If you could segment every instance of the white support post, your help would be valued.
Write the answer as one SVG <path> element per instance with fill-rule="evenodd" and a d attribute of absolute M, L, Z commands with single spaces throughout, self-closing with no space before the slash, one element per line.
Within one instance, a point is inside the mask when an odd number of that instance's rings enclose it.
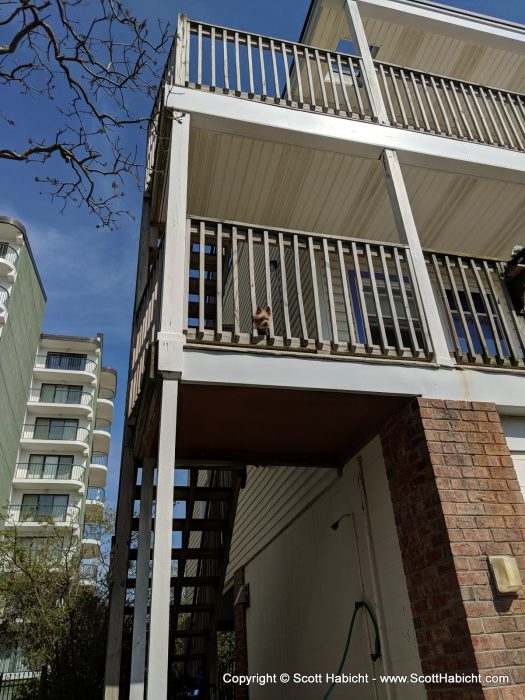
<path fill-rule="evenodd" d="M 178 16 L 178 22 L 176 38 L 175 65 L 170 67 L 174 77 L 174 83 L 183 87 L 186 83 L 188 71 L 187 61 L 188 59 L 188 43 L 190 39 L 188 17 L 181 12 Z"/>
<path fill-rule="evenodd" d="M 345 0 L 345 11 L 352 39 L 357 55 L 362 59 L 363 65 L 363 78 L 370 100 L 373 113 L 379 123 L 385 125 L 389 125 L 390 123 L 381 91 L 380 86 L 372 56 L 357 2 L 354 0 Z"/>
<path fill-rule="evenodd" d="M 143 460 L 142 471 L 138 539 L 138 547 L 136 565 L 135 597 L 132 642 L 131 657 L 130 686 L 130 700 L 144 700 L 144 694 L 147 635 L 147 616 L 150 570 L 151 531 L 152 515 L 154 459 L 147 458 Z"/>
<path fill-rule="evenodd" d="M 160 329 L 158 335 L 158 369 L 162 374 L 179 379 L 182 373 L 183 349 L 185 342 L 184 330 L 186 305 L 185 280 L 189 273 L 186 269 L 187 239 L 186 231 L 189 139 L 190 115 L 173 112 L 171 137 L 167 173 L 167 205 L 164 244 L 164 260 L 162 286 L 162 299 Z"/>
<path fill-rule="evenodd" d="M 130 427 L 125 436 L 125 445 L 122 456 L 116 524 L 116 531 L 114 544 L 112 552 L 111 586 L 105 676 L 105 700 L 118 700 L 119 695 L 122 640 L 128 566 L 129 547 L 135 478 L 135 470 L 131 444 Z"/>
<path fill-rule="evenodd" d="M 147 685 L 147 700 L 166 700 L 168 680 L 169 652 L 170 600 L 174 479 L 178 388 L 179 384 L 177 380 L 163 380 L 158 451 L 154 540 L 149 643 Z"/>
<path fill-rule="evenodd" d="M 385 149 L 382 157 L 386 182 L 397 229 L 402 243 L 408 245 L 428 327 L 436 360 L 441 366 L 454 366 L 455 362 L 451 357 L 435 297 L 410 203 L 397 153 L 389 149 Z"/>

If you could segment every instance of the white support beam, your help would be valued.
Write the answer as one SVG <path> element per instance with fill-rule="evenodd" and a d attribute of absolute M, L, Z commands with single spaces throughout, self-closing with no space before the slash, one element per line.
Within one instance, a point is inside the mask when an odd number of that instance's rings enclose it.
<path fill-rule="evenodd" d="M 135 470 L 131 444 L 130 427 L 125 436 L 125 446 L 122 454 L 116 524 L 115 539 L 112 551 L 112 581 L 110 595 L 109 617 L 105 675 L 105 700 L 118 700 L 119 696 L 121 655 L 128 566 L 129 547 L 135 478 Z"/>
<path fill-rule="evenodd" d="M 142 471 L 139 520 L 134 610 L 131 657 L 130 686 L 130 700 L 144 700 L 145 682 L 145 673 L 147 638 L 147 616 L 150 570 L 151 530 L 152 518 L 154 459 L 148 458 L 143 460 Z"/>
<path fill-rule="evenodd" d="M 153 551 L 153 560 L 147 684 L 147 700 L 165 700 L 167 695 L 169 652 L 170 596 L 174 477 L 178 392 L 179 380 L 164 380 L 162 384 L 162 394 L 158 451 L 154 540 Z"/>
<path fill-rule="evenodd" d="M 363 74 L 363 78 L 370 100 L 373 114 L 377 119 L 380 124 L 389 125 L 388 114 L 383 99 L 373 60 L 358 6 L 356 0 L 345 0 L 345 12 L 355 50 L 362 60 L 364 69 Z"/>
<path fill-rule="evenodd" d="M 162 288 L 162 300 L 160 329 L 157 336 L 159 345 L 158 358 L 158 368 L 160 372 L 172 377 L 179 378 L 182 370 L 182 349 L 185 342 L 184 328 L 185 318 L 185 293 L 187 242 L 186 228 L 187 204 L 190 115 L 173 111 L 172 125 L 167 172 L 167 186 L 166 190 L 167 204 L 164 245 L 164 258 Z"/>
<path fill-rule="evenodd" d="M 412 211 L 401 168 L 396 152 L 385 148 L 382 158 L 387 187 L 397 228 L 401 242 L 407 244 L 409 248 L 417 284 L 419 289 L 431 339 L 437 362 L 441 365 L 453 367 L 455 363 L 451 357 L 432 286 Z"/>

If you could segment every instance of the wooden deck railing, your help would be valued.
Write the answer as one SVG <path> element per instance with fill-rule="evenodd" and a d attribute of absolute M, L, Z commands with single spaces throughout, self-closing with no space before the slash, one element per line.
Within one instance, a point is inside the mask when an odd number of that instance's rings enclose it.
<path fill-rule="evenodd" d="M 405 246 L 326 236 L 316 234 L 268 229 L 202 219 L 191 219 L 188 224 L 189 236 L 188 340 L 244 346 L 370 356 L 431 359 L 432 351 L 408 250 Z M 272 309 L 268 333 L 260 333 L 251 318 L 256 307 Z"/>
<path fill-rule="evenodd" d="M 411 129 L 518 150 L 524 150 L 525 134 L 525 96 L 493 88 L 477 85 L 463 81 L 375 61 L 376 71 L 391 125 Z"/>

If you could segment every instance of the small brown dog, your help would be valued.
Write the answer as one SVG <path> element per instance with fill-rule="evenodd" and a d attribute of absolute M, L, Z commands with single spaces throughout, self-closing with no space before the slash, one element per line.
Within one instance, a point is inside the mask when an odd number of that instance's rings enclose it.
<path fill-rule="evenodd" d="M 268 305 L 265 309 L 261 309 L 261 307 L 257 307 L 256 311 L 252 314 L 252 319 L 255 325 L 259 335 L 269 335 L 272 311 Z"/>

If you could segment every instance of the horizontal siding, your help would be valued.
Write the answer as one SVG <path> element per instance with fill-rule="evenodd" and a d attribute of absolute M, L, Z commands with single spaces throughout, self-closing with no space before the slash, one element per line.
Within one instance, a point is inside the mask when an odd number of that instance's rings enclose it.
<path fill-rule="evenodd" d="M 291 467 L 258 467 L 250 466 L 247 470 L 247 484 L 240 494 L 230 552 L 230 556 L 226 579 L 227 585 L 235 571 L 252 559 L 266 546 L 326 489 L 337 479 L 334 469 Z"/>

